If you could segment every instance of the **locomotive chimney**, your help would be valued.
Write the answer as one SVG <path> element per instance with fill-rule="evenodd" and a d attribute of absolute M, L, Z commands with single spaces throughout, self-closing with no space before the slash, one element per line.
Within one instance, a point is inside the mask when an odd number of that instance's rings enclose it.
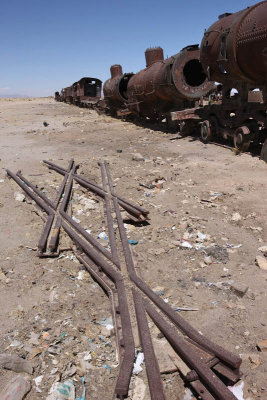
<path fill-rule="evenodd" d="M 117 64 L 110 66 L 111 78 L 116 78 L 114 77 L 121 76 L 123 74 L 122 70 L 122 66 L 118 64 Z"/>
<path fill-rule="evenodd" d="M 145 52 L 146 63 L 146 67 L 148 67 L 154 63 L 159 61 L 163 61 L 164 60 L 163 49 L 160 47 L 156 47 L 152 48 L 148 48 Z"/>

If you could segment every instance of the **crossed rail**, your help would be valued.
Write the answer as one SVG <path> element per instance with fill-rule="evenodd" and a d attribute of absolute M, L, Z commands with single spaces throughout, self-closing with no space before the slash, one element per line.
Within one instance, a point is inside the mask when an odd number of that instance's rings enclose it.
<path fill-rule="evenodd" d="M 116 334 L 116 343 L 120 359 L 120 364 L 118 376 L 113 397 L 123 399 L 127 396 L 135 358 L 135 345 L 133 336 L 131 318 L 128 301 L 130 295 L 133 301 L 141 345 L 143 350 L 151 400 L 166 400 L 164 393 L 158 362 L 155 353 L 147 319 L 148 315 L 190 370 L 184 377 L 190 384 L 195 392 L 204 400 L 232 400 L 237 399 L 220 378 L 221 376 L 233 385 L 241 376 L 239 369 L 241 362 L 240 358 L 202 335 L 178 314 L 162 299 L 137 275 L 121 213 L 120 207 L 124 209 L 132 220 L 137 223 L 148 220 L 148 211 L 143 208 L 128 201 L 116 194 L 107 162 L 99 163 L 102 181 L 102 186 L 97 185 L 93 182 L 76 173 L 78 167 L 72 159 L 66 169 L 58 166 L 48 161 L 43 161 L 47 166 L 60 174 L 64 177 L 55 200 L 52 201 L 18 171 L 16 175 L 7 169 L 7 173 L 24 191 L 48 216 L 38 244 L 38 253 L 39 257 L 48 256 L 54 256 L 59 254 L 58 246 L 60 229 L 63 228 L 76 246 L 75 253 L 79 260 L 109 296 L 111 304 L 111 311 Z M 73 180 L 99 197 L 104 203 L 105 207 L 109 241 L 111 252 L 104 247 L 67 213 L 73 187 Z M 120 257 L 116 240 L 112 210 L 115 212 L 123 253 L 123 259 Z M 121 269 L 121 262 L 125 262 L 128 277 L 123 276 Z M 128 285 L 131 290 L 125 289 Z"/>

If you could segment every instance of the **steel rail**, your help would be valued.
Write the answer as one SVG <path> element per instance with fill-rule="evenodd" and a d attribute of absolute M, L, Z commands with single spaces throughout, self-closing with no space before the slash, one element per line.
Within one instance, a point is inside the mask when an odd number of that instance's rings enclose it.
<path fill-rule="evenodd" d="M 209 339 L 202 335 L 185 320 L 180 316 L 166 303 L 142 280 L 137 276 L 134 265 L 126 233 L 120 212 L 117 198 L 113 196 L 114 207 L 117 219 L 120 235 L 125 257 L 126 264 L 130 278 L 142 292 L 148 296 L 171 320 L 178 328 L 190 338 L 202 347 L 216 356 L 234 368 L 238 368 L 242 362 L 241 358 L 235 355 L 209 340 Z M 110 190 L 114 192 L 111 177 L 107 164 L 105 162 Z"/>
<path fill-rule="evenodd" d="M 62 197 L 67 181 L 69 174 L 71 171 L 73 167 L 74 163 L 74 159 L 71 159 L 69 163 L 68 167 L 64 176 L 64 178 L 59 189 L 57 199 L 56 198 L 55 203 L 56 207 L 57 207 Z"/>
<path fill-rule="evenodd" d="M 38 206 L 44 211 L 45 211 L 48 216 L 48 217 L 41 235 L 40 239 L 38 243 L 38 248 L 39 252 L 43 252 L 46 246 L 47 241 L 50 230 L 53 223 L 54 217 L 54 211 L 45 203 L 43 199 L 41 199 L 17 176 L 14 173 L 7 169 L 6 171 L 8 176 L 12 178 L 23 190 L 31 199 L 35 201 Z M 38 190 L 37 188 L 34 189 Z"/>
<path fill-rule="evenodd" d="M 116 241 L 113 224 L 113 219 L 112 219 L 110 203 L 108 194 L 106 193 L 105 194 L 104 200 L 105 202 L 106 214 L 108 230 L 109 235 L 109 239 L 111 250 L 112 255 L 114 263 L 120 268 L 120 264 L 119 259 L 116 243 Z M 102 163 L 97 164 L 100 166 L 101 172 L 102 181 L 104 190 L 107 192 L 107 188 L 104 168 Z"/>
<path fill-rule="evenodd" d="M 236 396 L 235 396 L 218 377 L 215 373 L 211 371 L 210 367 L 197 356 L 188 343 L 182 338 L 178 335 L 176 331 L 150 304 L 147 300 L 144 300 L 145 308 L 150 317 L 180 356 L 185 363 L 197 373 L 200 379 L 211 392 L 211 394 L 215 395 L 215 398 L 219 400 L 237 400 Z"/>
<path fill-rule="evenodd" d="M 142 347 L 144 353 L 144 357 L 148 381 L 150 392 L 151 400 L 166 400 L 164 393 L 158 362 L 154 350 L 144 306 L 141 295 L 134 289 L 132 287 L 132 290 L 135 307 L 139 335 Z"/>
<path fill-rule="evenodd" d="M 155 355 L 146 317 L 146 311 L 191 370 L 185 377 L 204 400 L 232 400 L 237 399 L 211 369 L 217 370 L 225 376 L 231 375 L 234 382 L 241 376 L 238 368 L 241 363 L 241 359 L 200 334 L 157 295 L 153 291 L 148 285 L 137 276 L 119 206 L 121 202 L 115 192 L 107 162 L 99 163 L 101 173 L 103 188 L 97 186 L 75 175 L 76 167 L 72 159 L 67 170 L 53 165 L 64 178 L 58 192 L 56 209 L 49 207 L 49 203 L 54 204 L 48 198 L 18 172 L 18 177 L 7 169 L 7 174 L 27 193 L 48 216 L 38 247 L 43 249 L 47 244 L 47 239 L 64 190 L 65 194 L 59 209 L 59 213 L 52 234 L 49 246 L 57 242 L 56 234 L 62 224 L 63 229 L 85 254 L 79 254 L 77 257 L 108 294 L 110 298 L 112 315 L 116 332 L 117 347 L 121 358 L 120 369 L 114 393 L 122 399 L 127 395 L 134 361 L 134 343 L 126 292 L 122 275 L 101 256 L 104 256 L 114 264 L 119 263 L 119 257 L 116 261 L 117 250 L 110 205 L 110 196 L 113 202 L 128 273 L 131 280 L 180 330 L 190 338 L 193 344 L 207 351 L 216 357 L 205 362 L 195 349 L 183 338 L 178 335 L 174 327 L 170 325 L 152 305 L 140 295 L 139 291 L 132 289 L 140 339 L 145 356 L 147 375 L 152 400 L 165 400 L 157 361 Z M 73 183 L 73 179 L 101 196 L 105 202 L 109 233 L 109 237 L 113 236 L 110 253 L 67 214 L 67 207 L 70 199 Z M 120 315 L 122 337 L 119 341 L 119 330 L 116 315 Z M 118 296 L 118 307 L 115 306 L 114 296 Z M 107 189 L 105 172 L 107 176 L 110 195 Z M 235 369 L 229 369 L 229 365 Z"/>
<path fill-rule="evenodd" d="M 146 217 L 149 213 L 149 211 L 138 205 L 134 204 L 129 201 L 124 199 L 118 195 L 116 193 L 115 195 L 118 199 L 120 204 L 125 210 L 131 214 L 140 216 L 142 214 Z M 81 175 L 74 174 L 74 179 L 77 180 L 81 185 L 83 181 L 86 184 L 88 184 L 88 188 L 90 188 L 90 190 L 94 191 L 102 197 L 104 197 L 104 189 L 98 185 L 80 176 Z M 43 160 L 43 161 L 50 169 L 54 169 L 57 172 L 63 175 L 64 175 L 65 171 L 66 171 L 64 168 L 60 167 L 49 161 Z M 139 211 L 139 213 L 136 212 Z"/>
<path fill-rule="evenodd" d="M 87 232 L 64 211 L 68 200 L 70 195 L 70 191 L 72 187 L 72 178 L 66 188 L 66 192 L 60 207 L 59 212 L 61 216 L 65 219 L 87 240 L 93 245 L 107 258 L 111 261 L 115 263 L 118 268 L 120 267 L 116 260 L 113 260 L 112 254 L 107 250 L 91 235 Z M 7 174 L 13 178 L 16 182 L 37 204 L 41 208 L 49 215 L 52 215 L 54 219 L 55 211 L 51 209 L 37 197 L 33 195 L 35 194 L 27 187 L 28 183 L 37 195 L 43 194 L 43 201 L 49 200 L 43 193 L 32 184 L 28 181 L 20 173 L 23 182 L 18 179 L 11 171 L 7 170 Z M 40 251 L 44 249 L 44 243 L 46 243 L 49 232 L 53 222 L 52 218 L 48 218 L 42 235 L 39 242 L 38 247 Z M 56 232 L 53 232 L 52 241 L 52 246 L 53 248 L 56 239 L 53 239 L 56 235 Z M 74 172 L 76 166 L 72 167 Z"/>
<path fill-rule="evenodd" d="M 113 262 L 119 269 L 120 267 L 118 260 L 114 260 L 112 254 L 107 250 L 90 234 L 76 222 L 73 219 L 73 218 L 66 213 L 66 206 L 69 199 L 72 188 L 73 182 L 73 175 L 71 172 L 70 178 L 71 178 L 66 186 L 64 198 L 61 204 L 61 206 L 59 212 L 62 217 L 74 228 L 92 245 L 97 248 L 97 250 L 101 253 L 108 259 Z"/>
<path fill-rule="evenodd" d="M 120 342 L 119 338 L 120 336 L 120 332 L 118 321 L 117 319 L 120 313 L 116 313 L 116 306 L 115 297 L 117 298 L 116 288 L 113 282 L 107 278 L 107 277 L 104 273 L 100 271 L 96 264 L 91 261 L 89 257 L 84 254 L 79 254 L 75 250 L 75 254 L 77 258 L 84 266 L 90 274 L 98 283 L 107 294 L 110 300 L 112 317 L 113 322 L 115 330 L 116 347 L 119 354 L 121 357 L 121 348 L 119 344 Z"/>
<path fill-rule="evenodd" d="M 35 185 L 30 182 L 21 174 L 21 170 L 19 170 L 16 174 L 23 182 L 25 184 L 29 187 L 44 201 L 54 210 L 56 209 L 56 204 L 49 199 L 46 195 L 37 188 L 36 187 Z"/>
<path fill-rule="evenodd" d="M 127 298 L 122 275 L 105 261 L 94 249 L 71 228 L 64 222 L 62 222 L 62 227 L 70 237 L 86 254 L 94 263 L 102 268 L 105 273 L 115 284 L 118 292 L 119 310 L 116 311 L 120 313 L 122 326 L 122 341 L 119 343 L 123 350 L 123 358 L 120 365 L 120 369 L 115 389 L 116 394 L 122 398 L 128 394 L 129 385 L 131 377 L 135 355 L 135 348 L 128 305 Z"/>

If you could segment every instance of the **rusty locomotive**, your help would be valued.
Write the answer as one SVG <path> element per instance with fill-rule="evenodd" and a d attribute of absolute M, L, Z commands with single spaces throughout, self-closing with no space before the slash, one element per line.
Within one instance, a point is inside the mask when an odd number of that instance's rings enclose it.
<path fill-rule="evenodd" d="M 62 101 L 67 103 L 76 105 L 82 107 L 92 107 L 101 99 L 102 82 L 100 79 L 87 77 L 84 77 L 78 81 L 74 83 L 70 86 L 61 90 L 61 93 L 55 91 L 55 99 L 58 101 Z"/>
<path fill-rule="evenodd" d="M 123 73 L 121 65 L 111 65 L 111 77 L 103 84 L 104 100 L 100 100 L 101 92 L 101 81 L 93 78 L 84 78 L 54 95 L 57 100 L 103 110 L 113 116 L 132 116 L 159 122 L 166 120 L 167 124 L 172 127 L 177 127 L 183 136 L 199 131 L 203 141 L 207 142 L 218 136 L 228 139 L 232 139 L 236 148 L 241 151 L 247 151 L 251 143 L 262 145 L 261 157 L 267 162 L 267 1 L 263 1 L 233 14 L 229 13 L 222 14 L 215 23 L 205 31 L 200 47 L 196 45 L 188 46 L 172 57 L 164 59 L 162 47 L 148 48 L 145 53 L 146 68 L 136 73 Z"/>

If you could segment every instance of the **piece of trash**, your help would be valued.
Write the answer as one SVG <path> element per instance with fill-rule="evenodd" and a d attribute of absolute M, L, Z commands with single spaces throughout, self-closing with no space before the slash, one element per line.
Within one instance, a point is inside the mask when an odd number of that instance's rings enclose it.
<path fill-rule="evenodd" d="M 36 386 L 39 386 L 41 384 L 43 377 L 43 375 L 41 375 L 39 376 L 34 379 Z"/>
<path fill-rule="evenodd" d="M 236 212 L 232 214 L 231 220 L 236 222 L 241 220 L 242 219 L 241 215 L 237 212 Z"/>
<path fill-rule="evenodd" d="M 43 125 L 46 127 L 50 124 L 48 123 L 45 121 L 44 120 Z"/>
<path fill-rule="evenodd" d="M 4 181 L 4 179 L 0 179 L 0 183 L 3 183 Z"/>
<path fill-rule="evenodd" d="M 81 377 L 82 386 L 83 388 L 82 392 L 82 396 L 76 398 L 76 400 L 85 400 L 86 394 L 85 380 L 84 377 Z"/>
<path fill-rule="evenodd" d="M 22 193 L 18 192 L 14 192 L 14 198 L 16 201 L 23 202 L 25 199 L 25 195 Z"/>
<path fill-rule="evenodd" d="M 73 381 L 69 379 L 63 382 L 57 382 L 53 384 L 49 392 L 49 394 L 46 400 L 75 400 L 75 387 Z"/>
<path fill-rule="evenodd" d="M 74 216 L 72 216 L 72 218 L 76 223 L 80 223 L 81 221 Z"/>
<path fill-rule="evenodd" d="M 104 367 L 105 368 L 109 370 L 113 370 L 112 369 L 109 365 L 105 364 Z"/>
<path fill-rule="evenodd" d="M 105 231 L 101 232 L 98 236 L 98 239 L 108 240 L 108 239 L 107 235 Z"/>
<path fill-rule="evenodd" d="M 42 335 L 43 339 L 46 340 L 50 340 L 50 336 L 49 332 L 44 332 Z"/>
<path fill-rule="evenodd" d="M 163 287 L 158 287 L 160 286 L 156 287 L 152 289 L 154 293 L 160 296 L 162 296 L 166 293 L 165 292 Z"/>
<path fill-rule="evenodd" d="M 218 301 L 213 301 L 210 303 L 212 307 L 215 307 L 218 303 Z"/>
<path fill-rule="evenodd" d="M 17 340 L 15 340 L 11 342 L 10 347 L 17 347 L 21 345 L 21 342 Z"/>
<path fill-rule="evenodd" d="M 134 240 L 128 240 L 128 243 L 133 245 L 137 245 L 138 243 L 138 241 Z"/>
<path fill-rule="evenodd" d="M 238 400 L 245 400 L 243 396 L 243 393 L 244 383 L 242 380 L 239 385 L 233 386 L 228 386 L 228 389 L 235 395 Z"/>
<path fill-rule="evenodd" d="M 165 298 L 163 299 L 165 303 L 168 303 L 169 302 L 169 298 Z"/>
<path fill-rule="evenodd" d="M 41 375 L 39 376 L 34 379 L 33 379 L 35 383 L 36 387 L 37 388 L 35 388 L 38 393 L 42 393 L 42 391 L 39 387 L 40 383 L 41 384 L 43 377 L 43 375 Z"/>
<path fill-rule="evenodd" d="M 141 366 L 141 365 L 144 361 L 144 354 L 143 352 L 139 352 L 137 355 L 136 359 L 134 364 L 133 373 L 134 374 L 136 375 L 140 373 L 143 369 Z"/>
<path fill-rule="evenodd" d="M 83 270 L 79 271 L 77 278 L 79 280 L 83 280 L 87 278 L 88 278 L 89 275 L 87 271 Z"/>
<path fill-rule="evenodd" d="M 13 400 L 20 400 L 24 399 L 25 395 L 30 391 L 31 387 L 31 383 L 23 377 L 19 375 L 10 380 L 10 381 L 4 388 L 0 393 L 0 399 L 3 400 L 8 400 L 6 399 Z"/>
<path fill-rule="evenodd" d="M 186 248 L 192 249 L 194 247 L 187 241 L 182 241 L 180 245 L 179 246 Z"/>
<path fill-rule="evenodd" d="M 200 240 L 205 240 L 206 236 L 206 234 L 204 234 L 199 231 L 198 231 L 197 235 Z"/>
<path fill-rule="evenodd" d="M 199 309 L 197 308 L 192 308 L 182 307 L 178 307 L 173 310 L 175 311 L 199 311 Z"/>
<path fill-rule="evenodd" d="M 33 372 L 33 368 L 30 362 L 16 355 L 10 354 L 0 354 L 0 366 L 8 370 L 11 370 L 18 373 L 23 372 L 27 372 L 25 373 L 32 374 Z"/>

